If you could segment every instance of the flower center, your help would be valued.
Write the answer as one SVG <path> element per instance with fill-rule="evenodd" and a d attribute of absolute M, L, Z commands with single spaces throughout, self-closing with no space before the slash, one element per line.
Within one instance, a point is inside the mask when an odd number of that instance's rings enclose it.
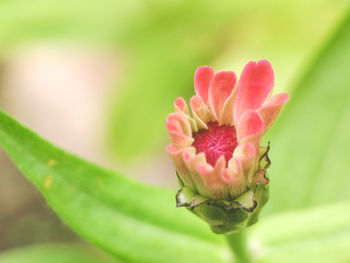
<path fill-rule="evenodd" d="M 193 134 L 194 141 L 192 144 L 195 148 L 198 153 L 204 152 L 206 157 L 206 161 L 214 167 L 216 162 L 219 157 L 223 155 L 226 161 L 226 166 L 232 155 L 234 150 L 238 144 L 236 136 L 236 130 L 234 126 L 227 125 L 223 125 L 219 126 L 218 122 L 207 122 L 208 130 L 204 129 L 200 130 Z"/>

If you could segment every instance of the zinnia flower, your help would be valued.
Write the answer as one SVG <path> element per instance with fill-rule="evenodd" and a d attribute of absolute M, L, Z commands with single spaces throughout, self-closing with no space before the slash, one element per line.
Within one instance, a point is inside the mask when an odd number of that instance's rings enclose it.
<path fill-rule="evenodd" d="M 232 71 L 222 71 L 217 73 L 209 66 L 199 67 L 195 73 L 194 84 L 196 95 L 191 98 L 190 102 L 191 114 L 185 101 L 182 97 L 175 99 L 175 113 L 168 114 L 167 121 L 167 127 L 171 142 L 166 148 L 174 162 L 179 180 L 182 187 L 177 195 L 177 206 L 186 206 L 210 223 L 215 232 L 225 232 L 244 227 L 253 223 L 253 214 L 258 211 L 267 199 L 267 185 L 269 181 L 266 176 L 266 170 L 270 164 L 267 154 L 269 147 L 260 147 L 260 140 L 276 119 L 282 107 L 289 97 L 285 92 L 271 96 L 274 83 L 274 76 L 272 68 L 269 62 L 265 60 L 257 62 L 249 62 L 245 67 L 236 86 L 236 74 Z M 245 212 L 245 217 L 237 219 L 237 212 Z M 222 211 L 222 221 L 215 217 L 220 217 Z M 211 209 L 220 209 L 220 213 Z"/>

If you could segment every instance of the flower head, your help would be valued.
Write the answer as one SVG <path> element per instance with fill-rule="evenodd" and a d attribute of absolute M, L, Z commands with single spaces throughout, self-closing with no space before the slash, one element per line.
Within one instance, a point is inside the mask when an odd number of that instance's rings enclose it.
<path fill-rule="evenodd" d="M 190 101 L 191 115 L 183 98 L 175 99 L 175 113 L 168 114 L 167 121 L 167 127 L 171 142 L 167 147 L 167 151 L 173 159 L 182 188 L 177 195 L 178 206 L 188 206 L 192 209 L 199 207 L 199 200 L 205 200 L 206 205 L 224 201 L 234 207 L 233 204 L 252 210 L 257 207 L 257 186 L 269 184 L 265 174 L 269 164 L 267 154 L 269 147 L 260 147 L 260 140 L 276 119 L 282 107 L 289 97 L 285 92 L 271 96 L 274 82 L 274 76 L 272 68 L 269 62 L 265 60 L 257 62 L 249 62 L 245 67 L 237 84 L 237 79 L 234 71 L 224 71 L 216 73 L 210 66 L 199 67 L 195 73 L 194 82 L 196 94 Z M 242 198 L 253 206 L 246 208 L 245 205 L 234 201 Z"/>

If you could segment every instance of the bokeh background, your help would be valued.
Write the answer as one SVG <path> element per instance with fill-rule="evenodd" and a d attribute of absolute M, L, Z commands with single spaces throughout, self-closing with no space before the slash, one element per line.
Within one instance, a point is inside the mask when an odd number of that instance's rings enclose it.
<path fill-rule="evenodd" d="M 327 47 L 334 42 L 349 41 L 348 1 L 337 0 L 282 1 L 276 0 L 256 1 L 176 1 L 136 0 L 126 1 L 104 0 L 97 1 L 67 0 L 2 0 L 0 6 L 0 107 L 45 138 L 68 151 L 142 181 L 176 189 L 176 180 L 171 162 L 166 153 L 167 135 L 165 128 L 165 117 L 171 111 L 174 99 L 179 96 L 189 98 L 193 92 L 193 73 L 199 65 L 209 64 L 216 70 L 234 70 L 238 75 L 249 60 L 269 59 L 275 71 L 275 92 L 287 91 L 292 94 L 290 104 L 285 111 L 282 119 L 266 137 L 272 143 L 271 200 L 264 213 L 269 214 L 284 210 L 327 203 L 348 198 L 349 194 L 340 190 L 342 185 L 350 182 L 346 175 L 350 153 L 344 146 L 350 144 L 336 139 L 348 128 L 343 124 L 350 120 L 345 113 L 349 92 L 342 97 L 342 91 L 331 85 L 317 95 L 317 72 L 324 77 L 323 71 L 340 79 L 345 75 L 336 76 L 338 63 L 327 56 Z M 57 218 L 34 187 L 24 178 L 2 150 L 0 150 L 0 251 L 34 244 L 80 241 L 78 237 Z M 340 60 L 350 57 L 350 49 L 345 46 L 336 54 Z M 330 71 L 313 65 L 328 59 Z M 329 188 L 328 182 L 343 178 Z M 337 104 L 333 113 L 326 110 Z M 334 154 L 318 154 L 332 150 Z M 318 190 L 307 190 L 316 186 Z"/>

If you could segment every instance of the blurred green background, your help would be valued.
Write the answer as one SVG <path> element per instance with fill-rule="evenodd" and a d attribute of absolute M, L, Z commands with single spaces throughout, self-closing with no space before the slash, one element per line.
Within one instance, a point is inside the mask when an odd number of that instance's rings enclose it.
<path fill-rule="evenodd" d="M 17 119 L 60 147 L 93 161 L 149 183 L 176 188 L 174 170 L 165 150 L 168 139 L 165 127 L 165 117 L 172 109 L 174 99 L 180 95 L 188 99 L 193 93 L 193 74 L 198 65 L 210 64 L 215 70 L 233 70 L 239 75 L 247 61 L 265 59 L 270 60 L 275 72 L 275 92 L 288 91 L 291 95 L 291 99 L 278 122 L 264 139 L 271 141 L 271 198 L 263 215 L 286 210 L 330 203 L 350 198 L 350 193 L 346 187 L 350 182 L 349 172 L 350 144 L 349 138 L 350 126 L 349 102 L 350 72 L 350 26 L 347 1 L 334 0 L 286 1 L 271 0 L 261 1 L 159 1 L 152 0 L 133 1 L 2 0 L 0 4 L 0 106 Z M 2 150 L 0 156 L 0 251 L 41 243 L 62 242 L 82 242 L 53 213 L 33 186 L 27 182 Z M 89 247 L 96 257 L 105 256 Z"/>

